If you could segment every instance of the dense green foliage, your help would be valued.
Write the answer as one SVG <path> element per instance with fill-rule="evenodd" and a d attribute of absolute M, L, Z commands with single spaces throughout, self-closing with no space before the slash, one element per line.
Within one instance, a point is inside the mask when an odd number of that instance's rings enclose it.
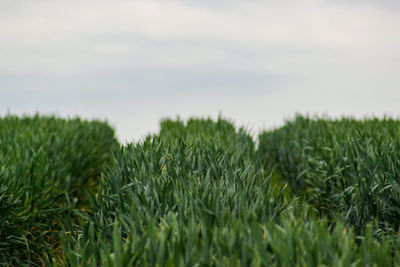
<path fill-rule="evenodd" d="M 375 220 L 384 228 L 391 227 L 396 230 L 400 227 L 400 122 L 390 119 L 379 120 L 373 119 L 360 121 L 352 119 L 331 120 L 323 119 L 313 119 L 299 116 L 293 121 L 289 122 L 282 128 L 260 135 L 260 151 L 266 161 L 276 161 L 283 175 L 299 195 L 303 195 L 308 202 L 314 204 L 320 212 L 334 218 L 342 218 L 351 224 L 358 233 L 362 233 L 367 223 Z"/>
<path fill-rule="evenodd" d="M 52 117 L 19 118 L 8 116 L 0 121 L 0 265 L 19 265 L 30 262 L 47 265 L 82 266 L 400 266 L 400 239 L 398 232 L 400 221 L 400 122 L 389 119 L 354 120 L 350 119 L 334 120 L 299 117 L 280 128 L 260 135 L 258 149 L 253 139 L 244 129 L 236 129 L 232 123 L 220 118 L 216 121 L 208 119 L 163 120 L 159 134 L 150 135 L 140 142 L 125 145 L 119 149 L 112 130 L 106 123 L 59 119 Z M 95 194 L 85 193 L 87 188 L 96 189 L 95 180 L 101 175 Z M 60 235 L 62 235 L 62 252 L 60 245 Z"/>
<path fill-rule="evenodd" d="M 0 120 L 0 265 L 18 265 L 31 262 L 40 263 L 45 253 L 55 253 L 55 249 L 59 246 L 59 232 L 64 216 L 70 217 L 70 210 L 85 203 L 84 190 L 90 187 L 99 176 L 106 161 L 111 160 L 112 152 L 118 150 L 118 144 L 114 136 L 114 130 L 106 124 L 97 121 L 89 122 L 78 119 L 68 120 L 51 117 L 42 117 L 38 116 L 20 118 L 13 116 L 6 116 Z"/>
<path fill-rule="evenodd" d="M 163 122 L 160 136 L 150 136 L 141 143 L 124 147 L 116 157 L 115 162 L 104 176 L 101 190 L 95 203 L 93 213 L 84 235 L 71 239 L 67 249 L 76 250 L 82 255 L 80 259 L 70 253 L 68 259 L 71 265 L 90 262 L 92 266 L 103 264 L 125 266 L 128 262 L 137 266 L 154 266 L 167 264 L 193 266 L 197 263 L 209 265 L 215 262 L 234 264 L 237 260 L 251 261 L 257 250 L 250 250 L 252 241 L 246 234 L 254 225 L 268 222 L 278 217 L 285 205 L 281 196 L 271 197 L 269 174 L 256 164 L 255 151 L 252 139 L 242 131 L 237 134 L 233 125 L 221 119 L 216 123 L 209 121 L 190 120 L 185 128 L 180 122 Z M 248 242 L 249 252 L 232 254 L 243 249 L 242 242 Z"/>
<path fill-rule="evenodd" d="M 304 194 L 304 182 L 297 180 L 290 182 L 298 197 L 278 181 L 281 176 L 291 181 L 288 173 L 283 171 L 286 165 L 280 166 L 281 174 L 272 171 L 272 153 L 265 154 L 267 146 L 280 148 L 279 143 L 274 144 L 271 137 L 266 141 L 266 135 L 262 136 L 263 148 L 257 151 L 251 137 L 241 128 L 238 132 L 231 123 L 221 119 L 217 121 L 192 119 L 187 122 L 169 120 L 162 122 L 160 134 L 147 137 L 144 141 L 123 147 L 105 173 L 97 197 L 92 200 L 93 209 L 86 222 L 69 233 L 64 244 L 65 263 L 69 266 L 272 266 L 392 266 L 400 264 L 399 243 L 394 231 L 381 232 L 375 223 L 366 224 L 363 237 L 347 223 L 347 217 L 339 212 L 335 221 L 321 213 L 312 193 Z"/>

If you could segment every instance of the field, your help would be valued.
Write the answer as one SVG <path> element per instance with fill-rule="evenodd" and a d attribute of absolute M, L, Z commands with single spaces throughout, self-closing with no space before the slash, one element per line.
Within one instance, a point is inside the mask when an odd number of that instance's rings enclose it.
<path fill-rule="evenodd" d="M 160 131 L 139 142 L 120 146 L 114 136 L 114 130 L 105 122 L 37 116 L 29 118 L 5 117 L 0 120 L 0 265 L 77 266 L 400 266 L 400 239 L 398 235 L 400 224 L 400 122 L 389 118 L 358 120 L 347 118 L 336 120 L 298 116 L 280 128 L 259 134 L 257 147 L 253 137 L 243 128 L 237 129 L 232 122 L 221 118 L 215 121 L 210 119 L 162 120 Z"/>

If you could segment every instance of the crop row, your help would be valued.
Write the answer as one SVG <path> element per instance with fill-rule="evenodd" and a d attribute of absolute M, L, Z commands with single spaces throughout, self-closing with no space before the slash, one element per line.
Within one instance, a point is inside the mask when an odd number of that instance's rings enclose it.
<path fill-rule="evenodd" d="M 84 188 L 90 188 L 101 173 L 102 167 L 111 157 L 112 152 L 118 148 L 113 130 L 107 124 L 95 121 L 89 122 L 78 119 L 66 120 L 53 117 L 42 117 L 38 116 L 21 118 L 10 116 L 0 119 L 0 265 L 19 265 L 23 263 L 38 263 L 46 252 L 52 253 L 60 248 L 60 233 L 62 221 L 65 216 L 71 216 L 70 212 L 75 208 L 88 204 L 84 192 Z"/>
<path fill-rule="evenodd" d="M 317 207 L 320 212 L 334 219 L 339 217 L 350 223 L 360 235 L 368 222 L 377 221 L 381 228 L 388 228 L 398 229 L 400 225 L 400 121 L 386 118 L 381 120 L 375 119 L 362 120 L 348 119 L 332 120 L 298 116 L 294 121 L 287 122 L 285 126 L 270 132 L 265 133 L 260 136 L 260 151 L 265 161 L 275 161 L 278 165 L 280 171 L 298 194 Z"/>

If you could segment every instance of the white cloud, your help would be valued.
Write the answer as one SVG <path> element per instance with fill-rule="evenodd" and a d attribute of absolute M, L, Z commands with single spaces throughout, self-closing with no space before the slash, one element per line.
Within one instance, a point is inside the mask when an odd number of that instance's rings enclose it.
<path fill-rule="evenodd" d="M 38 111 L 81 114 L 90 117 L 106 117 L 115 122 L 123 139 L 153 129 L 161 116 L 179 114 L 187 116 L 194 114 L 216 116 L 219 112 L 257 126 L 270 125 L 297 111 L 338 114 L 400 113 L 399 102 L 400 37 L 397 33 L 400 26 L 400 9 L 390 8 L 397 5 L 392 1 L 382 1 L 379 5 L 372 1 L 319 1 L 315 0 L 251 1 L 108 1 L 104 0 L 68 1 L 18 1 L 2 0 L 0 4 L 0 103 L 2 113 L 8 108 L 15 112 Z"/>

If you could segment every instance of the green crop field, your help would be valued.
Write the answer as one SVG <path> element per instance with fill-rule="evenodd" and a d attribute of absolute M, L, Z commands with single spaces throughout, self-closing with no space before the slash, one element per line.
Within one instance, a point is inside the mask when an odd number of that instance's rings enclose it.
<path fill-rule="evenodd" d="M 245 128 L 236 128 L 232 122 L 222 119 L 163 120 L 159 132 L 148 136 L 139 142 L 119 146 L 113 129 L 105 122 L 37 116 L 22 118 L 8 116 L 0 119 L 0 266 L 228 266 L 400 266 L 400 239 L 398 232 L 400 225 L 400 121 L 386 118 L 361 120 L 347 119 L 334 120 L 299 116 L 277 129 L 259 134 L 257 143 Z"/>

